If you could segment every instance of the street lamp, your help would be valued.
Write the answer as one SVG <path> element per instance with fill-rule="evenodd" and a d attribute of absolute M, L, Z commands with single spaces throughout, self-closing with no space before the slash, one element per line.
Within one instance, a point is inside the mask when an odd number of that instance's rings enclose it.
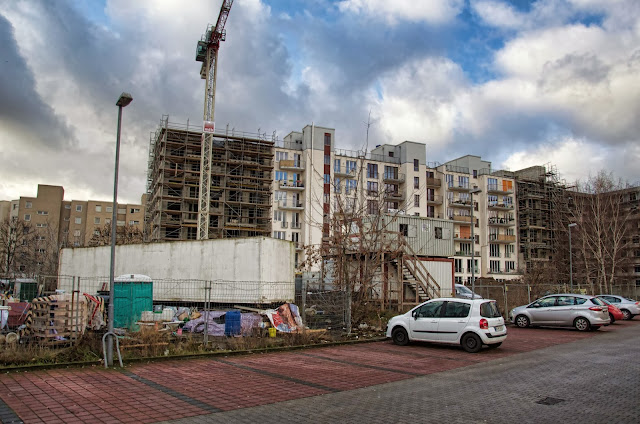
<path fill-rule="evenodd" d="M 131 103 L 133 97 L 128 93 L 123 92 L 116 103 L 118 107 L 117 137 L 116 144 L 114 179 L 114 190 L 112 210 L 111 231 L 111 243 L 109 288 L 108 324 L 108 333 L 110 333 L 109 342 L 107 346 L 107 366 L 113 366 L 113 355 L 114 319 L 114 285 L 115 251 L 117 223 L 117 196 L 118 178 L 119 158 L 121 127 L 122 109 Z"/>
<path fill-rule="evenodd" d="M 570 261 L 570 292 L 574 291 L 573 290 L 573 284 L 572 265 L 572 248 L 571 233 L 571 229 L 572 227 L 576 227 L 578 225 L 575 223 L 572 223 L 568 224 L 569 239 Z"/>
<path fill-rule="evenodd" d="M 475 260 L 475 240 L 474 229 L 475 225 L 473 213 L 474 209 L 473 195 L 482 192 L 478 187 L 474 187 L 474 188 L 470 190 L 471 212 L 471 237 L 472 241 L 471 264 L 471 268 L 472 290 L 472 299 L 476 298 L 475 297 Z"/>

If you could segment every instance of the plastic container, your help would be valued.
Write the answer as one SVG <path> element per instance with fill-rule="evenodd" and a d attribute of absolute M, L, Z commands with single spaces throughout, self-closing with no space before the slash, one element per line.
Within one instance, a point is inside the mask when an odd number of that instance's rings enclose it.
<path fill-rule="evenodd" d="M 225 336 L 235 336 L 241 334 L 241 312 L 238 310 L 231 310 L 225 313 Z"/>
<path fill-rule="evenodd" d="M 277 331 L 275 327 L 271 327 L 267 330 L 269 330 L 269 337 L 273 338 L 277 337 L 276 336 Z"/>

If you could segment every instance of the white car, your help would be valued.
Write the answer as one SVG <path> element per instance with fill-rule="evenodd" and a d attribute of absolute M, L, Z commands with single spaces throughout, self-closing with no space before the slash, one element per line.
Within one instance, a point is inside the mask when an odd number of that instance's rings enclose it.
<path fill-rule="evenodd" d="M 640 314 L 640 302 L 632 299 L 621 296 L 615 295 L 597 295 L 596 297 L 603 299 L 620 309 L 623 314 L 625 320 L 631 320 L 635 316 Z"/>
<path fill-rule="evenodd" d="M 430 300 L 419 305 L 404 314 L 393 317 L 387 325 L 386 338 L 391 338 L 396 345 L 405 345 L 412 341 L 436 342 L 450 344 L 459 344 L 468 352 L 479 352 L 483 345 L 493 348 L 499 347 L 506 338 L 507 332 L 504 320 L 494 300 L 482 299 L 437 298 Z"/>

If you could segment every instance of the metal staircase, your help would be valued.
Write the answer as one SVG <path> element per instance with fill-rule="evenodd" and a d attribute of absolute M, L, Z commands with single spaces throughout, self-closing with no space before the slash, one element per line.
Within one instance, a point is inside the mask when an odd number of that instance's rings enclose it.
<path fill-rule="evenodd" d="M 434 278 L 429 272 L 422 261 L 417 256 L 411 247 L 404 241 L 401 246 L 402 254 L 397 258 L 393 262 L 402 278 L 403 287 L 409 287 L 416 295 L 416 302 L 420 303 L 429 299 L 434 298 L 441 297 L 441 291 L 440 286 Z"/>

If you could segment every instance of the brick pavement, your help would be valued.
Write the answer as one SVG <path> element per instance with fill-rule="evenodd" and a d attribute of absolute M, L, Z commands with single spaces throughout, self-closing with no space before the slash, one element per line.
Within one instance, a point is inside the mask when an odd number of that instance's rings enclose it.
<path fill-rule="evenodd" d="M 4 374 L 0 376 L 0 418 L 3 422 L 48 423 L 89 422 L 93 423 L 126 422 L 146 423 L 180 419 L 184 422 L 256 422 L 256 414 L 262 414 L 260 421 L 271 421 L 273 411 L 288 411 L 289 402 L 314 405 L 329 399 L 352 399 L 342 409 L 328 406 L 311 418 L 329 422 L 352 409 L 359 401 L 356 394 L 363 390 L 379 394 L 381 389 L 396 384 L 413 386 L 425 376 L 446 374 L 471 365 L 494 364 L 507 360 L 517 364 L 518 358 L 529 352 L 585 339 L 594 340 L 617 339 L 616 333 L 640 334 L 640 321 L 631 321 L 587 333 L 563 329 L 521 329 L 510 327 L 508 338 L 500 348 L 471 355 L 456 347 L 420 344 L 398 347 L 388 342 L 379 342 L 264 354 L 166 361 L 128 366 L 122 372 L 97 368 L 51 370 Z M 382 415 L 372 414 L 373 423 L 377 416 L 387 416 L 390 411 L 399 412 L 400 405 L 389 404 Z M 305 411 L 315 409 L 305 405 L 299 418 L 306 418 Z M 323 414 L 333 410 L 336 416 Z M 455 390 L 448 389 L 454 397 Z"/>

